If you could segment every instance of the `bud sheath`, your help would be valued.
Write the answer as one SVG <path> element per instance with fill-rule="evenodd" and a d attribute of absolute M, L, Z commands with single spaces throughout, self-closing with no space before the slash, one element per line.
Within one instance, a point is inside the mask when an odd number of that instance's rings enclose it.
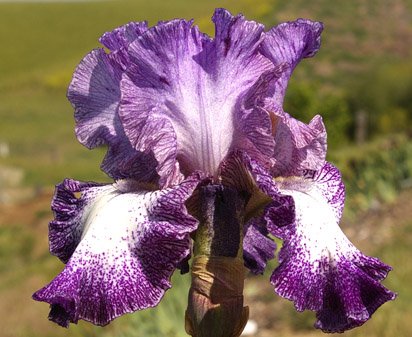
<path fill-rule="evenodd" d="M 233 189 L 219 185 L 209 185 L 201 188 L 200 193 L 200 225 L 195 238 L 194 256 L 192 266 L 192 283 L 189 293 L 188 308 L 186 314 L 186 332 L 193 337 L 239 337 L 248 319 L 248 308 L 243 306 L 243 292 L 245 271 L 242 254 L 243 215 L 247 198 Z"/>

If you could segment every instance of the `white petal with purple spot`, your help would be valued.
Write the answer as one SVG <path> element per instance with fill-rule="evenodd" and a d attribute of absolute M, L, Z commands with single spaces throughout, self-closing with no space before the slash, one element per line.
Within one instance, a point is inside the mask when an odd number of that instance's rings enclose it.
<path fill-rule="evenodd" d="M 50 225 L 50 246 L 59 257 L 68 261 L 64 270 L 48 285 L 34 294 L 34 299 L 47 302 L 51 305 L 50 319 L 63 326 L 68 326 L 70 322 L 76 323 L 80 319 L 88 320 L 98 325 L 105 325 L 115 318 L 125 313 L 157 305 L 166 290 L 171 286 L 170 277 L 181 261 L 189 256 L 191 244 L 189 234 L 196 229 L 197 221 L 188 214 L 184 204 L 198 184 L 199 179 L 193 176 L 176 187 L 159 191 L 139 191 L 123 193 L 111 185 L 99 186 L 68 181 L 57 187 L 58 203 L 55 197 L 56 218 Z M 76 203 L 74 192 L 82 192 L 81 196 Z"/>
<path fill-rule="evenodd" d="M 280 265 L 271 276 L 271 281 L 279 295 L 294 301 L 296 308 L 300 311 L 308 309 L 317 311 L 317 320 L 316 327 L 328 332 L 340 332 L 363 324 L 379 306 L 396 296 L 379 283 L 387 274 L 391 268 L 374 258 L 365 256 L 350 242 L 341 230 L 339 225 L 344 199 L 344 188 L 339 171 L 332 165 L 328 163 L 312 179 L 297 177 L 293 177 L 276 180 L 279 188 L 282 193 L 292 196 L 295 202 L 296 212 L 295 226 L 287 226 L 272 232 L 285 241 L 279 256 Z"/>

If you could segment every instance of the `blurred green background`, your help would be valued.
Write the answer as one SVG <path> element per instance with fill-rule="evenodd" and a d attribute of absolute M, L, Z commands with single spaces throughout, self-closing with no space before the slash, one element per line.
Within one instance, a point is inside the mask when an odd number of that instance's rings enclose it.
<path fill-rule="evenodd" d="M 412 57 L 412 0 L 350 0 L 333 2 L 326 0 L 268 0 L 206 1 L 172 0 L 54 1 L 0 1 L 0 337 L 65 336 L 139 337 L 164 336 L 173 337 L 184 336 L 183 315 L 189 281 L 188 276 L 174 275 L 173 286 L 159 307 L 120 318 L 105 328 L 98 328 L 84 322 L 65 330 L 47 321 L 48 305 L 30 300 L 31 293 L 45 284 L 61 270 L 63 265 L 48 253 L 47 238 L 47 223 L 52 217 L 49 207 L 53 186 L 66 177 L 87 180 L 103 181 L 108 180 L 98 168 L 105 150 L 89 151 L 77 143 L 74 134 L 73 111 L 65 96 L 66 89 L 76 65 L 87 52 L 99 46 L 97 40 L 102 33 L 130 21 L 148 20 L 151 26 L 158 21 L 178 17 L 193 18 L 203 31 L 214 34 L 210 18 L 215 7 L 226 7 L 234 13 L 242 12 L 250 19 L 259 20 L 269 27 L 283 21 L 304 17 L 325 22 L 322 49 L 315 58 L 303 61 L 295 72 L 287 94 L 286 110 L 306 122 L 317 112 L 324 117 L 329 137 L 329 159 L 342 169 L 347 187 L 347 205 L 342 227 L 354 243 L 369 255 L 376 255 L 395 268 L 385 283 L 399 294 L 398 300 L 384 305 L 364 327 L 343 334 L 349 336 L 412 337 L 412 291 L 410 284 L 412 273 L 410 248 L 412 243 L 412 189 Z M 246 300 L 250 307 L 251 316 L 258 324 L 257 336 L 319 336 L 323 333 L 312 329 L 313 313 L 296 314 L 291 303 L 274 295 L 268 282 L 269 272 L 263 276 L 246 278 Z"/>

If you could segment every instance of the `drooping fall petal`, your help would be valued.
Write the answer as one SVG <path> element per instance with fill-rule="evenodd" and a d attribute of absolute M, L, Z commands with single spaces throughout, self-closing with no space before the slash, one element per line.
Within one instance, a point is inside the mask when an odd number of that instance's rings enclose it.
<path fill-rule="evenodd" d="M 328 163 L 312 178 L 291 177 L 277 180 L 280 191 L 293 197 L 296 209 L 296 217 L 295 226 L 288 226 L 281 228 L 271 227 L 270 232 L 285 240 L 279 256 L 280 265 L 271 276 L 271 282 L 278 294 L 293 301 L 298 312 L 307 309 L 317 311 L 317 321 L 315 326 L 327 332 L 341 332 L 363 324 L 375 311 L 382 304 L 395 298 L 395 294 L 384 287 L 379 281 L 383 279 L 391 269 L 376 258 L 365 256 L 348 240 L 339 227 L 339 222 L 342 212 L 345 194 L 343 185 L 339 171 L 332 165 Z"/>
<path fill-rule="evenodd" d="M 97 325 L 104 325 L 122 314 L 154 306 L 160 301 L 165 291 L 171 287 L 170 278 L 174 270 L 190 253 L 191 243 L 189 234 L 197 228 L 197 220 L 187 213 L 184 203 L 192 193 L 199 181 L 198 176 L 192 176 L 174 188 L 154 191 L 142 190 L 123 192 L 112 185 L 101 185 L 66 180 L 56 188 L 56 193 L 53 203 L 55 218 L 50 224 L 50 242 L 51 252 L 67 263 L 65 269 L 49 284 L 34 294 L 32 298 L 51 304 L 50 319 L 65 327 L 82 319 L 90 321 Z M 76 197 L 75 193 L 81 193 L 81 197 Z"/>

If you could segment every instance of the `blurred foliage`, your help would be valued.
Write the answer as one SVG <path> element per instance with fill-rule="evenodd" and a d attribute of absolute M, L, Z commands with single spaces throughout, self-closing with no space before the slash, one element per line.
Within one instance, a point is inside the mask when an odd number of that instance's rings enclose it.
<path fill-rule="evenodd" d="M 412 186 L 412 142 L 410 136 L 404 135 L 392 135 L 355 148 L 353 146 L 330 153 L 329 158 L 342 172 L 346 187 L 347 197 L 345 211 L 346 215 L 353 216 L 361 211 L 376 207 L 383 203 L 393 202 L 396 198 L 400 190 Z"/>
<path fill-rule="evenodd" d="M 410 98 L 412 95 L 412 62 L 407 61 L 403 62 L 389 63 L 385 62 L 377 64 L 364 70 L 361 74 L 348 80 L 347 90 L 348 94 L 348 103 L 353 114 L 363 111 L 367 112 L 368 120 L 367 126 L 370 138 L 385 134 L 412 130 L 412 104 Z M 352 121 L 354 124 L 355 117 Z"/>
<path fill-rule="evenodd" d="M 340 79 L 341 85 L 339 90 L 328 83 L 322 83 L 319 79 L 300 74 L 299 79 L 292 78 L 285 99 L 285 110 L 294 117 L 307 122 L 315 115 L 319 114 L 323 117 L 328 135 L 328 145 L 334 149 L 356 142 L 356 132 L 358 128 L 365 128 L 363 142 L 385 135 L 396 133 L 407 133 L 412 131 L 412 75 L 412 64 L 409 60 L 395 63 L 380 63 L 369 66 L 355 76 L 349 75 Z M 360 125 L 358 121 L 358 114 L 365 114 L 365 125 Z"/>
<path fill-rule="evenodd" d="M 31 236 L 21 227 L 15 226 L 17 227 L 0 227 L 0 273 L 8 270 L 11 262 L 15 266 L 20 265 L 30 259 L 34 244 L 34 238 Z M 15 243 L 12 245 L 8 244 L 11 242 Z M 19 240 L 15 240 L 16 237 Z"/>
<path fill-rule="evenodd" d="M 294 117 L 306 123 L 308 123 L 313 116 L 317 114 L 321 115 L 324 121 L 328 135 L 328 145 L 332 148 L 336 148 L 340 146 L 346 145 L 350 142 L 349 129 L 352 119 L 347 101 L 344 94 L 333 91 L 324 91 L 320 90 L 320 86 L 312 82 L 297 82 L 292 80 L 287 92 L 285 99 L 285 110 Z"/>

